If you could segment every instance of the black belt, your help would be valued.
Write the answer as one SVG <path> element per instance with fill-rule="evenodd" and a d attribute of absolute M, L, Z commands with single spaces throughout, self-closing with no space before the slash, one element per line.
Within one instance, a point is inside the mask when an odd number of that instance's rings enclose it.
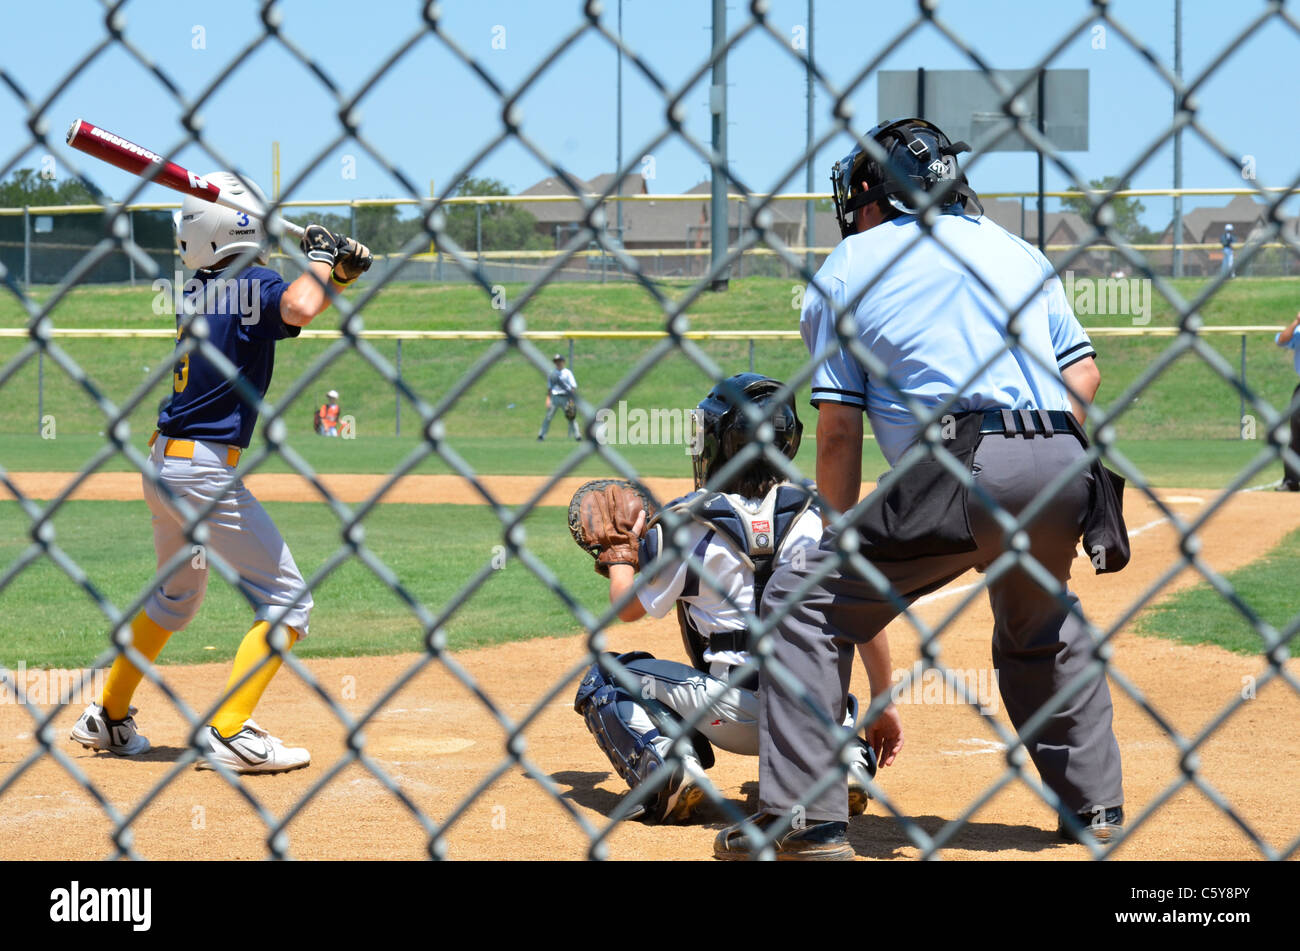
<path fill-rule="evenodd" d="M 749 632 L 745 629 L 715 632 L 708 636 L 710 652 L 727 651 L 743 652 L 748 649 Z"/>
<path fill-rule="evenodd" d="M 1019 434 L 1029 437 L 1038 435 L 1050 437 L 1055 433 L 1073 434 L 1075 425 L 1071 414 L 1064 411 L 1055 410 L 1045 411 L 1037 409 L 990 409 L 984 411 L 980 434 L 1002 434 L 1009 437 Z"/>

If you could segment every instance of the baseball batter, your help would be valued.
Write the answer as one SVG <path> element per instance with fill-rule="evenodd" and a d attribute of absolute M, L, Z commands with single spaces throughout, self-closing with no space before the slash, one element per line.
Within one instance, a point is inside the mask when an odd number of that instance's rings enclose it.
<path fill-rule="evenodd" d="M 194 545 L 180 502 L 193 514 L 204 513 L 208 548 L 239 574 L 240 590 L 254 608 L 255 622 L 240 644 L 222 701 L 202 736 L 206 756 L 196 763 L 200 769 L 217 762 L 238 773 L 278 772 L 308 766 L 308 750 L 287 747 L 250 718 L 282 660 L 269 643 L 274 629 L 285 632 L 284 650 L 307 635 L 312 599 L 294 559 L 272 520 L 234 472 L 242 451 L 248 447 L 259 414 L 252 401 L 264 396 L 272 379 L 276 341 L 294 337 L 331 304 L 327 286 L 346 287 L 370 266 L 372 256 L 363 245 L 313 224 L 301 240 L 311 270 L 289 284 L 266 265 L 267 240 L 261 222 L 245 214 L 187 196 L 176 219 L 182 261 L 202 287 L 186 295 L 184 312 L 177 315 L 178 350 L 192 333 L 220 353 L 219 359 L 197 349 L 176 356 L 172 396 L 161 409 L 149 457 L 159 476 L 142 478 L 144 497 L 150 509 L 159 569 L 181 552 L 187 556 L 155 589 L 131 626 L 133 647 L 153 662 L 171 636 L 193 620 L 205 595 L 208 573 L 205 549 Z M 125 656 L 118 656 L 110 670 L 100 702 L 87 708 L 72 730 L 72 739 L 87 747 L 127 756 L 146 752 L 151 744 L 136 728 L 130 701 L 143 675 Z M 228 172 L 215 172 L 207 178 L 223 190 L 242 195 L 248 186 L 265 206 L 261 190 Z"/>
<path fill-rule="evenodd" d="M 631 531 L 640 542 L 635 551 L 606 550 L 600 556 L 608 572 L 610 603 L 619 603 L 634 586 L 639 565 L 653 573 L 618 615 L 629 622 L 645 616 L 664 617 L 675 608 L 691 666 L 637 651 L 617 656 L 642 689 L 633 694 L 596 663 L 582 679 L 574 705 L 614 767 L 634 790 L 663 767 L 671 773 L 646 802 L 641 817 L 650 822 L 686 822 L 705 795 L 700 783 L 704 770 L 714 764 L 713 746 L 750 757 L 759 754 L 759 706 L 752 674 L 729 687 L 734 670 L 749 661 L 745 629 L 774 567 L 801 557 L 819 544 L 823 524 L 808 487 L 790 482 L 763 458 L 721 485 L 715 476 L 753 437 L 754 428 L 740 406 L 756 405 L 774 425 L 778 450 L 793 460 L 803 431 L 792 400 L 776 398 L 782 383 L 753 373 L 736 375 L 713 389 L 697 408 L 701 450 L 695 457 L 695 492 L 671 503 L 647 523 L 642 510 Z M 866 783 L 876 770 L 871 749 L 859 739 L 852 750 L 849 772 L 849 812 L 861 815 L 869 799 Z M 697 725 L 684 755 L 669 757 L 672 739 L 657 726 L 665 720 Z M 852 696 L 845 722 L 851 727 L 857 712 Z M 665 525 L 672 542 L 665 544 Z"/>
<path fill-rule="evenodd" d="M 828 503 L 846 511 L 860 496 L 863 411 L 890 466 L 921 460 L 894 479 L 887 473 L 855 522 L 863 553 L 889 582 L 889 594 L 838 560 L 837 539 L 828 536 L 801 566 L 780 565 L 766 590 L 762 613 L 781 615 L 773 655 L 803 687 L 796 695 L 764 669 L 761 680 L 762 730 L 758 825 L 772 828 L 779 858 L 853 858 L 845 835 L 847 812 L 844 784 L 808 798 L 812 784 L 837 770 L 834 741 L 808 706 L 810 700 L 835 719 L 844 716 L 852 646 L 865 643 L 873 696 L 888 689 L 890 664 L 884 629 L 904 605 L 944 586 L 971 568 L 985 569 L 1007 549 L 1007 538 L 983 499 L 1016 517 L 1069 468 L 1077 469 L 1026 528 L 1028 553 L 1062 586 L 1063 594 L 1048 590 L 1020 564 L 989 578 L 988 593 L 994 617 L 993 660 L 1006 710 L 1019 731 L 1067 686 L 1074 691 L 1023 739 L 1033 764 L 1073 818 L 1061 831 L 1089 824 L 1096 839 L 1105 842 L 1123 821 L 1121 766 L 1106 678 L 1092 670 L 1093 642 L 1080 619 L 1078 598 L 1066 587 L 1082 527 L 1095 514 L 1080 422 L 1100 382 L 1090 341 L 1073 314 L 1051 265 L 1038 251 L 985 217 L 954 156 L 966 148 L 923 119 L 907 119 L 880 125 L 867 135 L 886 153 L 887 165 L 857 146 L 831 173 L 843 240 L 820 268 L 805 297 L 800 330 L 816 364 L 811 399 L 818 406 L 817 483 Z M 939 431 L 940 443 L 973 477 L 981 492 L 972 492 L 920 445 L 923 415 L 947 404 L 951 415 Z M 736 825 L 718 834 L 714 854 L 722 859 L 748 856 L 747 838 Z M 921 222 L 927 192 L 947 196 Z M 792 828 L 788 816 L 802 803 L 808 823 Z M 792 597 L 807 578 L 827 573 L 798 600 Z"/>

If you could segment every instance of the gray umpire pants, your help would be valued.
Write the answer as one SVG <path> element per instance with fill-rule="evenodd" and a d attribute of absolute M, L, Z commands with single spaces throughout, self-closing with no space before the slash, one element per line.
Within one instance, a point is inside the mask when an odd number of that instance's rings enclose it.
<path fill-rule="evenodd" d="M 809 822 L 848 820 L 847 783 L 839 780 L 814 799 L 805 797 L 813 784 L 837 768 L 832 740 L 820 717 L 807 706 L 809 699 L 833 721 L 842 723 L 856 644 L 868 642 L 899 613 L 893 604 L 845 563 L 793 604 L 790 598 L 807 576 L 837 559 L 832 538 L 808 556 L 801 571 L 789 562 L 775 573 L 764 592 L 763 616 L 785 607 L 788 611 L 774 636 L 774 657 L 791 673 L 801 689 L 791 692 L 764 666 L 760 679 L 760 811 L 786 816 L 800 802 Z M 1017 730 L 1091 662 L 1092 640 L 1078 619 L 1022 569 L 1014 568 L 988 586 L 994 621 L 992 656 L 1004 705 Z M 1080 813 L 1123 803 L 1120 754 L 1112 727 L 1112 703 L 1105 676 L 1095 675 L 1055 711 L 1026 747 L 1045 784 L 1060 796 L 1066 808 Z M 973 477 L 1003 509 L 1017 516 L 1053 477 L 1084 451 L 1075 437 L 1059 434 L 1051 438 L 997 435 L 984 436 L 974 454 Z M 978 549 L 965 554 L 925 556 L 907 561 L 873 562 L 908 603 L 951 582 L 970 568 L 989 565 L 1003 550 L 1003 533 L 972 491 L 968 519 Z M 1068 578 L 1089 500 L 1091 475 L 1085 470 L 1029 525 L 1030 552 L 1063 586 Z M 1079 599 L 1071 592 L 1068 601 L 1077 607 Z"/>
<path fill-rule="evenodd" d="M 1289 447 L 1293 453 L 1300 455 L 1300 404 L 1296 404 L 1296 408 L 1290 416 L 1290 434 Z M 1300 473 L 1284 460 L 1284 482 L 1290 486 L 1300 485 Z M 1293 390 L 1292 402 L 1294 403 L 1300 396 L 1300 384 Z"/>

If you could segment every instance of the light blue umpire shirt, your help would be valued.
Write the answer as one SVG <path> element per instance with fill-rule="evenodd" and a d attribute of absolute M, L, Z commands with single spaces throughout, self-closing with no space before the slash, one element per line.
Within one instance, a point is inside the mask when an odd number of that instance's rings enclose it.
<path fill-rule="evenodd" d="M 1059 374 L 1070 365 L 1096 354 L 1076 317 L 1050 264 L 1038 250 L 987 218 L 943 213 L 933 228 L 934 238 L 924 237 L 915 216 L 905 215 L 844 239 L 822 265 L 804 296 L 800 327 L 804 342 L 814 358 L 830 344 L 835 347 L 812 375 L 811 404 L 831 402 L 864 408 L 877 443 L 891 466 L 919 439 L 920 425 L 898 393 L 868 372 L 847 347 L 836 346 L 836 313 L 879 276 L 852 313 L 859 343 L 883 363 L 902 392 L 930 411 L 957 393 L 953 413 L 993 408 L 1071 410 L 1069 394 Z M 1003 334 L 1013 312 L 1027 297 L 1030 301 L 1019 313 L 1021 329 L 1018 347 L 1012 350 Z"/>
<path fill-rule="evenodd" d="M 1292 337 L 1288 343 L 1284 344 L 1280 343 L 1281 332 L 1275 335 L 1275 344 L 1285 349 L 1290 349 L 1293 354 L 1293 365 L 1297 374 L 1300 374 L 1300 329 Z"/>

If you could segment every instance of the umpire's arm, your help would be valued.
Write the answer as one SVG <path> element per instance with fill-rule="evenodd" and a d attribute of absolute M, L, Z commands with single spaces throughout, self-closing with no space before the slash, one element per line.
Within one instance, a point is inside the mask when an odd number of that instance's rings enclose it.
<path fill-rule="evenodd" d="M 1094 358 L 1087 357 L 1069 365 L 1061 372 L 1062 378 L 1068 388 L 1073 413 L 1081 425 L 1086 425 L 1086 407 L 1093 402 L 1100 385 L 1101 377 Z"/>
<path fill-rule="evenodd" d="M 822 402 L 818 406 L 816 480 L 819 493 L 838 512 L 846 512 L 857 503 L 861 489 L 861 458 L 864 434 L 863 411 L 857 406 L 832 402 Z"/>

